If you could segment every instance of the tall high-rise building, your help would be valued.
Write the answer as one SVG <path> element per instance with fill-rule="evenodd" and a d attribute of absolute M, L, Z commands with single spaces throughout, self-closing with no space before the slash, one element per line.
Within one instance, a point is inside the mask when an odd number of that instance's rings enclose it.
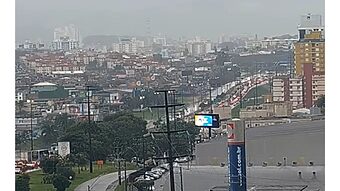
<path fill-rule="evenodd" d="M 277 78 L 273 79 L 273 101 L 291 101 L 293 108 L 299 108 L 303 107 L 307 108 L 311 108 L 320 97 L 325 94 L 325 83 L 324 79 L 325 69 L 325 43 L 324 28 L 322 25 L 322 19 L 321 15 L 313 15 L 310 14 L 301 16 L 301 21 L 298 27 L 298 41 L 294 43 L 294 50 L 295 76 L 287 78 Z"/>
<path fill-rule="evenodd" d="M 199 56 L 207 53 L 211 51 L 212 51 L 212 46 L 210 41 L 199 41 L 195 40 L 197 41 L 188 41 L 186 44 L 186 48 L 187 48 L 190 55 L 195 56 Z"/>
<path fill-rule="evenodd" d="M 324 28 L 322 25 L 322 19 L 321 15 L 313 15 L 309 14 L 301 17 L 301 23 L 298 27 L 299 37 L 298 42 L 294 43 L 294 50 L 295 74 L 298 76 L 303 76 L 303 70 L 304 64 L 313 64 L 313 72 L 320 72 L 324 73 L 325 69 L 325 57 L 324 59 L 325 51 L 325 47 Z"/>
<path fill-rule="evenodd" d="M 62 27 L 56 28 L 54 31 L 54 39 L 52 43 L 52 49 L 57 50 L 61 50 L 68 51 L 79 48 L 80 44 L 80 40 L 79 31 L 77 27 L 75 25 L 71 24 L 70 25 Z"/>
<path fill-rule="evenodd" d="M 114 52 L 125 53 L 136 53 L 137 51 L 137 43 L 135 38 L 131 38 L 133 39 L 120 39 L 120 41 L 121 42 L 112 44 L 112 48 Z"/>
<path fill-rule="evenodd" d="M 315 31 L 321 32 L 321 36 L 324 40 L 324 27 L 322 23 L 322 16 L 320 15 L 316 15 L 308 14 L 306 15 L 302 15 L 300 18 L 300 23 L 298 26 L 298 35 L 299 41 L 301 38 L 301 40 L 305 38 L 306 35 L 311 33 L 312 32 L 317 32 Z"/>
<path fill-rule="evenodd" d="M 67 37 L 71 40 L 76 41 L 80 41 L 80 37 L 79 30 L 75 25 L 71 24 L 63 27 L 55 28 L 54 33 L 54 40 L 59 40 L 61 38 Z"/>

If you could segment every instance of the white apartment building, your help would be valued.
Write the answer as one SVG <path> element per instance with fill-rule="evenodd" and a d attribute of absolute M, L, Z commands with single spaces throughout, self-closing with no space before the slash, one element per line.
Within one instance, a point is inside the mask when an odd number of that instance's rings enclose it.
<path fill-rule="evenodd" d="M 157 44 L 161 44 L 163 46 L 167 45 L 166 44 L 166 38 L 164 37 L 154 37 L 153 40 L 153 42 Z"/>
<path fill-rule="evenodd" d="M 71 24 L 63 27 L 55 28 L 54 33 L 54 40 L 59 40 L 61 38 L 67 37 L 72 40 L 76 41 L 80 41 L 80 37 L 78 28 L 75 25 Z"/>
<path fill-rule="evenodd" d="M 289 81 L 289 101 L 293 102 L 292 103 L 292 107 L 295 108 L 303 107 L 304 95 L 303 82 L 302 78 L 290 78 Z"/>
<path fill-rule="evenodd" d="M 322 95 L 325 95 L 325 76 L 323 75 L 313 75 L 312 78 L 312 98 L 314 104 Z"/>
<path fill-rule="evenodd" d="M 292 103 L 292 107 L 295 108 L 299 108 L 303 107 L 304 97 L 304 93 L 303 82 L 302 78 L 290 78 L 287 76 L 278 76 L 273 79 L 272 96 L 273 94 L 273 102 L 280 102 L 289 101 Z"/>
<path fill-rule="evenodd" d="M 188 41 L 186 45 L 186 47 L 188 50 L 190 55 L 195 56 L 199 56 L 207 53 L 211 51 L 212 50 L 212 46 L 210 41 Z"/>
<path fill-rule="evenodd" d="M 36 128 L 38 123 L 38 119 L 36 118 L 32 118 L 32 121 L 31 118 L 16 118 L 15 121 L 15 129 L 18 131 L 26 131 L 31 129 L 31 121 L 32 123 L 32 128 L 34 129 Z"/>
<path fill-rule="evenodd" d="M 76 41 L 71 39 L 67 37 L 62 37 L 58 40 L 54 40 L 52 43 L 52 49 L 55 50 L 61 50 L 68 51 L 76 49 L 80 48 L 79 47 L 79 41 Z"/>
<path fill-rule="evenodd" d="M 114 52 L 123 53 L 136 53 L 137 51 L 137 43 L 135 38 L 131 39 L 133 40 L 127 39 L 121 39 L 119 43 L 116 43 L 112 44 L 112 48 Z M 139 44 L 141 44 L 140 41 Z"/>
<path fill-rule="evenodd" d="M 273 85 L 272 89 L 273 99 L 274 102 L 280 102 L 285 101 L 285 94 L 284 87 L 285 82 L 283 78 L 274 78 L 273 81 Z"/>

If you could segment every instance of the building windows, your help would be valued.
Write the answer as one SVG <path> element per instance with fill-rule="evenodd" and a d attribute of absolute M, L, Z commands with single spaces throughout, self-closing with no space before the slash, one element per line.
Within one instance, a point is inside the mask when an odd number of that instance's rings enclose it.
<path fill-rule="evenodd" d="M 308 56 L 310 55 L 307 53 L 305 53 L 306 58 Z"/>
<path fill-rule="evenodd" d="M 307 43 L 306 42 L 305 47 L 308 47 L 309 44 Z"/>
<path fill-rule="evenodd" d="M 314 50 L 318 52 L 319 50 L 319 48 L 317 48 Z"/>
<path fill-rule="evenodd" d="M 309 58 L 305 58 L 305 61 L 308 62 L 309 62 Z"/>

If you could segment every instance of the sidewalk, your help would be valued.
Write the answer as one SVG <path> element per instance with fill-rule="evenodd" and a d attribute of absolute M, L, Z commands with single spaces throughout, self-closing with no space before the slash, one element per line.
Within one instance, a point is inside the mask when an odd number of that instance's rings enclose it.
<path fill-rule="evenodd" d="M 112 184 L 118 181 L 118 172 L 113 172 L 115 173 L 112 173 L 96 177 L 81 184 L 77 187 L 76 186 L 75 191 L 106 191 L 109 186 L 112 187 L 111 183 Z M 129 170 L 127 171 L 127 175 L 135 171 L 133 170 Z M 124 171 L 122 171 L 122 181 L 124 181 Z M 88 190 L 88 186 L 90 186 L 90 190 Z"/>

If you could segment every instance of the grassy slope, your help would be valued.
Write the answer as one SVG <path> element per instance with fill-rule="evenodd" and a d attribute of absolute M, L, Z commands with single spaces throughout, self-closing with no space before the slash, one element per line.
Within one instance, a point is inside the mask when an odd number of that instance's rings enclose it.
<path fill-rule="evenodd" d="M 246 108 L 245 107 L 254 105 L 254 100 L 248 98 L 253 98 L 255 93 L 255 89 L 250 90 L 252 91 L 247 92 L 249 93 L 244 97 L 244 99 L 242 103 L 242 108 Z M 270 93 L 269 92 L 269 84 L 265 84 L 267 85 L 258 86 L 257 93 L 258 97 L 262 96 L 262 95 Z M 238 104 L 237 106 L 233 108 L 231 112 L 232 118 L 236 118 L 239 117 L 240 105 Z M 262 104 L 263 102 L 263 98 L 258 98 L 257 102 L 258 104 Z M 250 100 L 247 100 L 248 99 Z"/>
<path fill-rule="evenodd" d="M 80 175 L 79 173 L 78 175 L 78 169 L 76 168 L 72 169 L 76 172 L 76 177 L 75 179 L 67 190 L 68 191 L 73 191 L 77 186 L 86 181 L 96 177 L 102 174 L 106 174 L 114 172 L 118 171 L 117 170 L 112 164 L 105 164 L 102 169 L 99 169 L 96 165 L 92 166 L 94 167 L 93 174 L 89 173 L 89 169 L 87 167 L 87 171 L 81 171 Z M 41 171 L 37 171 L 35 172 L 29 173 L 31 179 L 30 180 L 30 187 L 32 191 L 55 191 L 52 184 L 42 184 L 41 182 L 44 175 Z M 132 165 L 127 165 L 128 170 L 129 169 L 134 169 L 136 168 Z"/>

